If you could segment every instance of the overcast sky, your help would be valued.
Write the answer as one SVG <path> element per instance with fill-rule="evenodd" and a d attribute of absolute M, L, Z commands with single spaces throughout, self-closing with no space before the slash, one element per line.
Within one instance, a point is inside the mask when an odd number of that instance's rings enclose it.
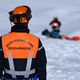
<path fill-rule="evenodd" d="M 80 31 L 80 0 L 0 0 L 0 35 L 1 35 L 10 31 L 11 25 L 8 18 L 9 17 L 8 12 L 15 8 L 17 6 L 22 5 L 26 5 L 30 6 L 30 7 L 32 10 L 32 14 L 33 18 L 31 20 L 29 24 L 29 28 L 30 28 L 32 33 L 39 33 L 46 28 L 50 30 L 52 28 L 49 26 L 49 22 L 54 18 L 52 17 L 59 17 L 59 19 L 60 19 L 62 23 L 61 30 L 61 34 L 65 34 L 67 35 L 77 31 Z"/>

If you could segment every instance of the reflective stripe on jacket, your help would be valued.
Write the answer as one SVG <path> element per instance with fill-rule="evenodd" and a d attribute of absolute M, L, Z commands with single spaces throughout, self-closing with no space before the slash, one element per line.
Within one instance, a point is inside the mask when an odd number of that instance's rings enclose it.
<path fill-rule="evenodd" d="M 4 63 L 10 66 L 9 67 L 5 67 L 4 69 L 6 74 L 11 75 L 13 79 L 14 77 L 16 79 L 17 76 L 24 76 L 24 78 L 29 78 L 30 75 L 35 74 L 35 67 L 32 68 L 32 64 L 33 60 L 31 59 L 36 59 L 36 57 L 38 49 L 38 44 L 39 46 L 38 42 L 38 38 L 30 34 L 26 33 L 20 33 L 12 32 L 4 36 L 2 36 L 2 46 L 4 54 L 4 58 L 7 59 L 8 63 Z M 22 62 L 26 61 L 25 62 L 24 64 L 20 66 L 16 65 L 17 64 L 15 63 L 20 64 L 20 61 L 23 60 Z M 22 67 L 23 66 L 25 67 Z M 24 68 L 26 69 L 23 69 Z"/>

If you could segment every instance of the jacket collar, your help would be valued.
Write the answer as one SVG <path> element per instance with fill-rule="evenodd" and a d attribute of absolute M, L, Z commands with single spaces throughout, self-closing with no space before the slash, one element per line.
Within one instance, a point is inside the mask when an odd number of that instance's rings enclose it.
<path fill-rule="evenodd" d="M 29 33 L 30 31 L 28 27 L 28 25 L 24 24 L 18 24 L 11 27 L 11 32 L 25 32 Z"/>

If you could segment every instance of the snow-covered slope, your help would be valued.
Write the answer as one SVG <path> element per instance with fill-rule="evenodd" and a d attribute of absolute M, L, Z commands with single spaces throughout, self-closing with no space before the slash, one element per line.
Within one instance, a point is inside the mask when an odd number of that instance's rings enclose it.
<path fill-rule="evenodd" d="M 74 36 L 80 36 L 80 30 L 76 31 L 70 34 L 69 36 L 73 37 Z"/>
<path fill-rule="evenodd" d="M 47 69 L 48 73 L 47 71 L 48 79 L 46 80 L 80 80 L 80 41 L 70 41 L 66 40 L 52 39 L 48 39 L 45 37 L 41 37 L 41 40 L 45 48 L 47 57 L 48 64 L 47 65 Z"/>

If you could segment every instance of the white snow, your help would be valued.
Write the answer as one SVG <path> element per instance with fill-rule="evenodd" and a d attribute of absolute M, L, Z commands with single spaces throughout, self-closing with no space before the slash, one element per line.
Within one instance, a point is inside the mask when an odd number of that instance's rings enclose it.
<path fill-rule="evenodd" d="M 68 35 L 71 37 L 76 36 L 80 36 L 80 31 L 78 30 Z"/>
<path fill-rule="evenodd" d="M 47 80 L 80 80 L 80 41 L 70 41 L 66 40 L 52 39 L 46 39 L 45 37 L 41 37 L 41 40 L 45 48 L 47 57 L 47 63 L 48 61 L 47 68 L 47 76 L 48 74 L 47 78 L 48 76 Z"/>

